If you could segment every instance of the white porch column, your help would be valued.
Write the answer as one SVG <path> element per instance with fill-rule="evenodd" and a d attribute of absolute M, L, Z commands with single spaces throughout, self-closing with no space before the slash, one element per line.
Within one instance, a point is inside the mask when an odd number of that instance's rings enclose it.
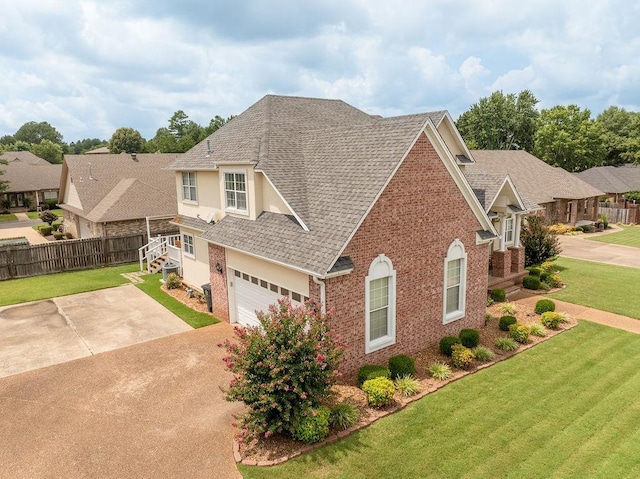
<path fill-rule="evenodd" d="M 500 230 L 499 247 L 499 251 L 504 253 L 505 249 L 505 243 L 506 221 L 506 216 L 502 215 L 500 218 Z"/>
<path fill-rule="evenodd" d="M 517 214 L 519 215 L 515 215 L 514 236 L 514 247 L 517 247 L 516 248 L 521 246 L 520 239 L 522 217 L 522 216 L 523 215 Z"/>

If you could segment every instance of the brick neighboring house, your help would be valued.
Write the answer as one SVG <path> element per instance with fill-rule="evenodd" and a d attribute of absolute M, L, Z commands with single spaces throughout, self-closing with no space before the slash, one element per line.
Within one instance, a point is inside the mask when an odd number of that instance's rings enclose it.
<path fill-rule="evenodd" d="M 596 221 L 598 214 L 598 201 L 603 192 L 563 169 L 558 167 L 553 167 L 527 152 L 522 150 L 472 150 L 472 154 L 478 168 L 488 173 L 495 174 L 508 174 L 519 192 L 544 208 L 541 213 L 552 223 L 564 223 L 574 225 L 578 223 Z"/>
<path fill-rule="evenodd" d="M 9 182 L 8 188 L 2 196 L 2 207 L 12 211 L 20 211 L 35 210 L 44 202 L 56 202 L 58 198 L 62 164 L 52 164 L 28 151 L 19 151 L 17 152 L 7 152 L 0 155 L 0 159 L 5 160 L 8 165 L 0 164 L 0 170 L 5 171 L 0 180 Z"/>
<path fill-rule="evenodd" d="M 177 233 L 177 228 L 169 222 L 177 213 L 174 173 L 163 169 L 176 158 L 179 154 L 122 154 L 78 155 L 65 155 L 62 167 L 62 176 L 60 186 L 60 206 L 64 214 L 64 229 L 77 238 L 106 237 L 142 233 L 147 233 L 147 217 L 150 232 L 152 236 L 169 233 Z"/>
<path fill-rule="evenodd" d="M 255 310 L 264 310 L 284 294 L 295 304 L 310 299 L 323 308 L 335 308 L 334 327 L 348 347 L 341 369 L 348 373 L 367 363 L 384 363 L 391 355 L 415 352 L 464 327 L 478 327 L 485 322 L 489 245 L 497 233 L 460 169 L 460 158 L 471 157 L 447 111 L 389 118 L 373 117 L 341 101 L 268 95 L 168 166 L 175 171 L 179 215 L 175 221 L 182 234 L 182 266 L 185 281 L 193 285 L 211 284 L 214 314 L 223 320 L 244 325 L 256 325 Z"/>
<path fill-rule="evenodd" d="M 594 167 L 584 171 L 573 174 L 580 179 L 588 183 L 594 187 L 604 192 L 608 200 L 614 203 L 624 202 L 625 194 L 634 191 L 640 191 L 640 165 L 627 164 L 618 166 L 604 166 Z"/>

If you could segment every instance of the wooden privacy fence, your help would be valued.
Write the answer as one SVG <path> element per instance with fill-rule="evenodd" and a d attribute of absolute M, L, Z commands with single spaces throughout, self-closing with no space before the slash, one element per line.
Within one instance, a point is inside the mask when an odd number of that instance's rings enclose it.
<path fill-rule="evenodd" d="M 640 210 L 639 205 L 633 204 L 629 204 L 627 208 L 622 208 L 615 204 L 607 203 L 600 203 L 598 209 L 598 213 L 607 215 L 607 218 L 609 223 L 637 224 L 640 219 L 639 214 Z"/>
<path fill-rule="evenodd" d="M 33 276 L 67 271 L 87 269 L 103 266 L 135 262 L 138 261 L 138 249 L 145 244 L 146 235 L 141 234 L 127 236 L 81 239 L 51 242 L 46 244 L 0 247 L 0 280 Z"/>

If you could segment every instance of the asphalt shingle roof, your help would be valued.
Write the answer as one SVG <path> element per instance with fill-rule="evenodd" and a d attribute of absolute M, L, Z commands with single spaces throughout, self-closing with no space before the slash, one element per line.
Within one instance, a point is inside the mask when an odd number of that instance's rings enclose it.
<path fill-rule="evenodd" d="M 500 188 L 508 175 L 504 174 L 491 174 L 484 171 L 477 166 L 477 164 L 465 166 L 463 172 L 467 180 L 473 189 L 474 193 L 487 213 L 489 208 L 492 205 L 500 191 Z M 542 208 L 525 194 L 518 190 L 518 194 L 522 200 L 526 211 L 534 211 Z"/>
<path fill-rule="evenodd" d="M 82 210 L 66 205 L 60 206 L 95 222 L 106 222 L 144 218 L 148 216 L 177 215 L 177 206 L 175 173 L 164 168 L 178 156 L 178 154 L 137 154 L 135 161 L 130 154 L 102 154 L 98 155 L 65 155 L 65 161 L 82 206 Z"/>
<path fill-rule="evenodd" d="M 602 191 L 581 180 L 574 175 L 561 168 L 551 166 L 534 156 L 523 150 L 472 150 L 471 152 L 478 168 L 488 173 L 497 174 L 508 174 L 521 195 L 527 197 L 532 201 L 538 204 L 548 203 L 560 199 L 580 199 L 603 195 Z"/>
<path fill-rule="evenodd" d="M 575 174 L 578 178 L 607 193 L 624 193 L 632 191 L 640 191 L 640 165 L 627 164 L 620 166 L 603 166 L 591 168 L 582 172 Z"/>
<path fill-rule="evenodd" d="M 0 170 L 4 171 L 4 174 L 0 176 L 0 180 L 5 181 L 9 181 L 9 186 L 6 192 L 24 192 L 46 190 L 58 190 L 60 183 L 60 178 L 62 170 L 62 164 L 52 164 L 28 151 L 20 151 L 18 152 L 6 152 L 0 156 L 0 159 L 7 161 L 7 165 L 0 164 Z"/>

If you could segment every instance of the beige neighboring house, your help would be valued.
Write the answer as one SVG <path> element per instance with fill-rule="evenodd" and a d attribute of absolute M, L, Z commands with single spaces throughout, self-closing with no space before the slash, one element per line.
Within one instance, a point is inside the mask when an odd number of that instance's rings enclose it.
<path fill-rule="evenodd" d="M 584 171 L 573 174 L 578 178 L 590 184 L 601 191 L 605 192 L 608 201 L 617 203 L 621 200 L 624 204 L 625 194 L 634 191 L 640 191 L 640 165 L 626 164 L 618 166 L 604 166 L 594 167 Z"/>
<path fill-rule="evenodd" d="M 56 202 L 58 198 L 58 193 L 62 168 L 62 164 L 52 164 L 28 151 L 20 151 L 16 152 L 7 152 L 0 155 L 0 159 L 5 160 L 8 165 L 0 164 L 0 169 L 5 173 L 0 177 L 1 181 L 8 181 L 9 185 L 2 197 L 3 202 L 2 209 L 6 207 L 11 211 L 18 211 L 35 210 L 44 202 Z"/>
<path fill-rule="evenodd" d="M 543 208 L 542 213 L 551 223 L 577 224 L 595 221 L 598 215 L 598 201 L 603 192 L 563 169 L 558 167 L 553 167 L 527 152 L 522 150 L 472 150 L 472 154 L 478 168 L 486 173 L 508 175 L 519 192 Z"/>
<path fill-rule="evenodd" d="M 90 155 L 97 154 L 110 154 L 110 151 L 108 147 L 104 146 L 86 152 L 86 154 L 92 154 Z"/>
<path fill-rule="evenodd" d="M 78 238 L 107 237 L 150 232 L 151 236 L 177 232 L 177 228 L 168 222 L 177 212 L 176 195 L 174 173 L 163 169 L 177 158 L 177 154 L 124 154 L 82 155 L 65 155 L 62 167 L 62 176 L 60 184 L 60 207 L 64 213 L 64 229 Z"/>

